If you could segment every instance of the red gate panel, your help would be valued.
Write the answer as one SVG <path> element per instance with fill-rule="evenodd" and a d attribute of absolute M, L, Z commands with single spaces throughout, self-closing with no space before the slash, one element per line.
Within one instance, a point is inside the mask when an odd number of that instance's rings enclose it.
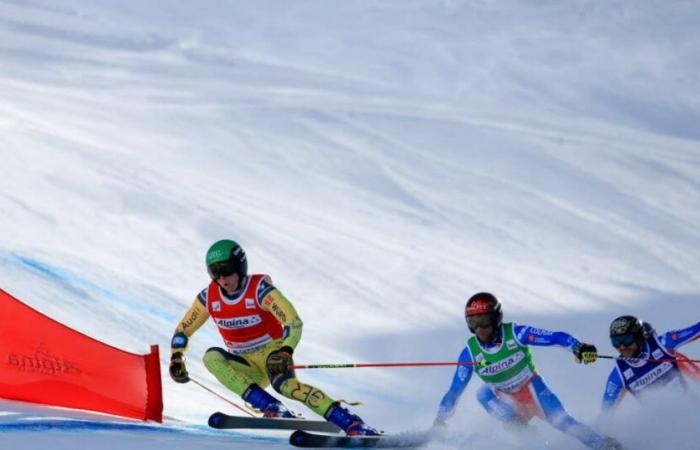
<path fill-rule="evenodd" d="M 158 346 L 151 346 L 151 353 L 144 355 L 134 354 L 116 348 L 78 332 L 42 314 L 0 289 L 0 397 L 35 403 L 103 412 L 125 417 L 162 422 L 162 392 Z"/>

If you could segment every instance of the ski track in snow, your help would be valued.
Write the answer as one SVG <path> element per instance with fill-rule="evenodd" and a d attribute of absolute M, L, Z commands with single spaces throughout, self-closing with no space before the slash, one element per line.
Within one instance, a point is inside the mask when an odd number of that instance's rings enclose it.
<path fill-rule="evenodd" d="M 355 2 L 327 6 L 323 1 L 182 4 L 71 0 L 3 0 L 0 11 L 0 287 L 48 315 L 84 333 L 127 351 L 145 353 L 151 344 L 160 345 L 163 374 L 167 373 L 167 348 L 176 323 L 207 280 L 202 261 L 206 246 L 223 236 L 240 240 L 248 254 L 252 271 L 268 273 L 301 314 L 306 327 L 295 358 L 301 363 L 455 360 L 468 336 L 462 316 L 465 299 L 476 290 L 491 290 L 504 301 L 507 320 L 570 332 L 610 355 L 606 326 L 615 315 L 633 312 L 663 331 L 697 322 L 700 291 L 700 111 L 698 54 L 700 10 L 693 2 L 618 2 L 614 9 L 591 1 L 570 5 L 509 0 L 499 3 L 454 0 Z M 166 426 L 153 426 L 3 401 L 0 428 L 3 448 L 133 448 L 137 449 L 286 447 L 285 434 L 221 433 L 202 427 L 211 411 L 232 408 L 194 385 L 180 385 L 164 378 Z M 369 423 L 392 433 L 429 427 L 453 373 L 450 368 L 300 371 L 299 376 L 337 398 L 365 401 L 358 411 Z M 657 402 L 654 416 L 627 398 L 610 432 L 636 450 L 696 449 L 695 412 L 684 403 Z M 474 401 L 475 380 L 464 394 L 447 436 L 429 448 L 474 449 L 497 445 L 504 450 L 583 449 L 578 443 L 540 423 L 535 426 L 546 445 L 502 433 Z M 594 423 L 610 362 L 580 368 L 562 350 L 535 348 L 538 368 L 575 418 Z M 220 339 L 210 323 L 192 339 L 188 365 L 191 375 L 224 393 L 198 359 Z M 696 343 L 683 352 L 700 357 Z M 290 407 L 312 417 L 307 409 L 290 403 Z"/>

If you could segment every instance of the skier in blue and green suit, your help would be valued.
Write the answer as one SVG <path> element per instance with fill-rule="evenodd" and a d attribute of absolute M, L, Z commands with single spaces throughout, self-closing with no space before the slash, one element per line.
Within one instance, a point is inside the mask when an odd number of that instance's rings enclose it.
<path fill-rule="evenodd" d="M 580 342 L 568 333 L 550 331 L 512 323 L 503 323 L 502 305 L 494 295 L 482 291 L 472 296 L 466 304 L 465 316 L 469 329 L 474 335 L 468 341 L 459 358 L 460 363 L 478 363 L 474 365 L 460 365 L 455 372 L 451 386 L 442 399 L 434 424 L 438 428 L 446 427 L 446 422 L 453 414 L 458 401 L 475 371 L 484 383 L 477 391 L 477 398 L 488 413 L 509 427 L 524 427 L 535 415 L 548 422 L 558 429 L 574 437 L 590 448 L 597 450 L 621 450 L 622 446 L 614 439 L 600 435 L 590 427 L 577 421 L 567 413 L 559 399 L 550 389 L 536 369 L 529 346 L 561 346 L 573 352 L 578 362 L 591 363 L 598 359 L 595 346 Z"/>

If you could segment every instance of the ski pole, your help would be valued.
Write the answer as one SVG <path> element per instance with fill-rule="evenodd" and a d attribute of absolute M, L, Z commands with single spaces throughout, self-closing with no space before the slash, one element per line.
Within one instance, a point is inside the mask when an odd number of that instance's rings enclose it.
<path fill-rule="evenodd" d="M 189 379 L 197 385 L 228 403 L 252 417 L 257 417 L 247 410 L 213 390 L 208 387 L 190 376 Z"/>
<path fill-rule="evenodd" d="M 687 362 L 700 363 L 700 360 L 684 358 L 685 357 L 671 358 L 662 358 L 658 359 L 652 358 L 638 358 L 618 356 L 601 355 L 596 356 L 601 359 L 623 360 L 626 361 L 642 361 L 655 363 L 670 362 Z"/>
<path fill-rule="evenodd" d="M 360 363 L 338 364 L 324 364 L 302 365 L 293 365 L 288 367 L 291 369 L 321 369 L 344 368 L 359 368 L 382 367 L 413 367 L 436 366 L 456 366 L 477 365 L 481 365 L 484 363 L 476 362 L 409 362 L 407 363 Z"/>

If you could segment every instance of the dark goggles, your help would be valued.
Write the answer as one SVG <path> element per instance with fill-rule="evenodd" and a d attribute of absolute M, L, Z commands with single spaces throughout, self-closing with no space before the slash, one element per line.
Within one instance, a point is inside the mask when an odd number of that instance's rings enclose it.
<path fill-rule="evenodd" d="M 208 267 L 208 271 L 212 279 L 215 280 L 221 277 L 226 277 L 236 273 L 238 268 L 236 264 L 232 261 L 223 261 L 212 264 Z"/>
<path fill-rule="evenodd" d="M 488 327 L 493 326 L 494 320 L 491 314 L 480 314 L 476 315 L 466 316 L 466 319 L 469 329 L 474 330 L 479 327 L 484 328 Z"/>
<path fill-rule="evenodd" d="M 612 336 L 611 341 L 613 347 L 618 348 L 623 345 L 625 346 L 629 346 L 637 342 L 637 336 L 633 334 L 622 334 L 624 335 Z"/>

